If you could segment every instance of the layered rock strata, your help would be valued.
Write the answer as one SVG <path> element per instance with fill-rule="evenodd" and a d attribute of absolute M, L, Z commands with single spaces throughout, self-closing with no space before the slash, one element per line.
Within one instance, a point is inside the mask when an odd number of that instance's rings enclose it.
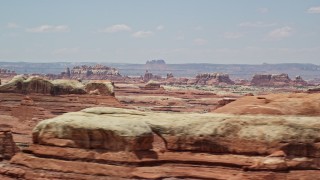
<path fill-rule="evenodd" d="M 0 93 L 17 93 L 28 94 L 32 93 L 49 94 L 54 95 L 77 94 L 88 94 L 92 91 L 96 90 L 102 95 L 110 95 L 114 96 L 114 90 L 113 92 L 114 85 L 112 82 L 104 81 L 90 81 L 86 83 L 82 83 L 76 80 L 67 80 L 63 79 L 55 80 L 51 81 L 43 78 L 34 76 L 28 77 L 23 76 L 19 75 L 20 76 L 15 76 L 12 80 L 0 86 Z"/>
<path fill-rule="evenodd" d="M 164 90 L 164 89 L 159 82 L 151 80 L 144 86 L 140 86 L 140 89 L 149 90 Z"/>
<path fill-rule="evenodd" d="M 159 179 L 174 178 L 209 179 L 308 179 L 317 178 L 320 174 L 319 167 L 320 150 L 319 139 L 320 121 L 319 117 L 263 116 L 246 116 L 214 114 L 176 113 L 149 113 L 137 111 L 113 108 L 90 108 L 78 112 L 70 113 L 51 119 L 43 121 L 37 125 L 33 132 L 34 144 L 12 158 L 11 163 L 3 165 L 0 174 L 9 177 L 18 177 L 22 179 L 40 178 L 73 179 Z"/>
<path fill-rule="evenodd" d="M 220 73 L 206 73 L 202 74 L 198 74 L 196 77 L 196 81 L 195 84 L 202 85 L 211 85 L 223 83 L 228 84 L 234 84 L 234 82 L 230 79 L 228 74 Z"/>
<path fill-rule="evenodd" d="M 0 161 L 3 159 L 11 159 L 12 155 L 13 157 L 15 153 L 19 151 L 19 150 L 13 140 L 11 131 L 11 127 L 6 125 L 0 124 Z"/>
<path fill-rule="evenodd" d="M 281 73 L 283 74 L 255 74 L 253 77 L 251 81 L 251 85 L 256 86 L 273 86 L 277 87 L 286 86 L 305 86 L 309 84 L 304 80 L 303 80 L 301 76 L 297 76 L 294 80 L 291 80 L 287 74 Z"/>
<path fill-rule="evenodd" d="M 111 77 L 121 77 L 121 76 L 118 70 L 115 68 L 110 67 L 98 64 L 93 66 L 88 66 L 86 65 L 73 67 L 71 70 L 67 68 L 65 72 L 62 73 L 62 75 L 72 79 L 87 79 L 100 80 L 107 79 Z"/>

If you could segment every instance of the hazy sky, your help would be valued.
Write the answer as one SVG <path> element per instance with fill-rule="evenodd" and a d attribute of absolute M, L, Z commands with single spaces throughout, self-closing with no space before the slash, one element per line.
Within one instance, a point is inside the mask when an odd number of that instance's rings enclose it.
<path fill-rule="evenodd" d="M 282 63 L 291 62 L 320 64 L 320 0 L 164 0 L 27 0 L 0 0 L 0 61 L 26 61 L 43 62 L 66 61 L 85 61 L 135 63 L 144 63 L 148 60 L 155 59 L 164 59 L 168 63 L 239 63 Z"/>

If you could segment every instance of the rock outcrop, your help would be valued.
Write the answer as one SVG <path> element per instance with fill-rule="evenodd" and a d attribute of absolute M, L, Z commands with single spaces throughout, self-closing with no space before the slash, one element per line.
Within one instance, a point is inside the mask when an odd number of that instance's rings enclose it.
<path fill-rule="evenodd" d="M 0 171 L 0 175 L 25 179 L 37 178 L 60 179 L 147 179 L 183 178 L 200 179 L 269 179 L 311 179 L 316 178 L 320 175 L 319 166 L 320 150 L 319 141 L 320 122 L 318 117 L 268 116 L 245 116 L 220 114 L 170 113 L 155 113 L 113 108 L 90 108 L 78 112 L 70 113 L 51 119 L 43 121 L 37 125 L 33 132 L 34 144 L 13 157 L 10 164 L 3 165 Z"/>
<path fill-rule="evenodd" d="M 40 122 L 35 128 L 33 132 L 33 142 L 37 144 L 46 145 L 77 148 L 96 149 L 104 149 L 112 151 L 129 151 L 148 150 L 152 148 L 152 142 L 153 138 L 151 129 L 148 125 L 133 116 L 141 117 L 143 114 L 128 110 L 121 115 L 132 115 L 133 118 L 119 120 L 117 117 L 117 111 L 113 109 L 97 108 L 92 109 L 86 109 L 76 113 L 70 113 L 48 120 Z M 108 119 L 106 122 L 104 114 L 109 114 Z M 116 114 L 113 119 L 112 114 Z"/>
<path fill-rule="evenodd" d="M 293 79 L 293 84 L 296 86 L 305 86 L 309 85 L 308 82 L 307 82 L 300 76 L 296 76 L 294 80 Z"/>
<path fill-rule="evenodd" d="M 195 84 L 200 85 L 217 85 L 222 83 L 227 84 L 234 84 L 234 82 L 230 79 L 228 74 L 220 73 L 205 73 L 203 74 L 198 74 L 196 77 Z"/>
<path fill-rule="evenodd" d="M 151 80 L 144 86 L 140 87 L 141 89 L 148 90 L 164 90 L 164 88 L 162 88 L 160 83 L 156 81 Z"/>
<path fill-rule="evenodd" d="M 28 78 L 24 76 L 20 75 L 16 76 L 12 79 L 12 80 L 7 83 L 0 86 L 0 92 L 10 92 L 27 94 L 28 93 L 36 93 L 49 94 L 53 86 L 53 84 L 49 81 L 42 78 L 36 77 L 30 77 Z"/>
<path fill-rule="evenodd" d="M 34 76 L 27 77 L 20 75 L 19 76 L 15 76 L 12 80 L 7 83 L 0 86 L 0 93 L 17 93 L 28 94 L 32 93 L 47 94 L 55 95 L 76 94 L 88 94 L 92 91 L 97 90 L 102 95 L 110 95 L 114 96 L 114 92 L 113 90 L 114 86 L 112 82 L 106 81 L 90 81 L 85 84 L 75 80 L 60 79 L 51 81 L 46 79 Z"/>
<path fill-rule="evenodd" d="M 13 157 L 15 153 L 19 151 L 19 150 L 13 140 L 11 131 L 11 127 L 7 125 L 1 124 L 0 125 L 0 161 L 4 159 L 11 159 L 12 155 Z"/>
<path fill-rule="evenodd" d="M 70 73 L 72 77 L 72 75 L 81 74 L 88 76 L 95 75 L 113 75 L 118 76 L 120 75 L 117 69 L 114 68 L 101 65 L 97 64 L 99 65 L 91 66 L 85 66 L 87 65 L 73 67 Z"/>
<path fill-rule="evenodd" d="M 308 91 L 306 92 L 311 93 L 319 93 L 320 91 L 320 87 L 315 87 L 317 88 L 308 89 Z"/>
<path fill-rule="evenodd" d="M 52 82 L 53 86 L 50 91 L 50 94 L 53 95 L 73 94 L 85 94 L 87 93 L 84 88 L 84 84 L 76 80 L 71 80 L 59 79 L 57 80 L 53 80 Z"/>
<path fill-rule="evenodd" d="M 151 72 L 150 73 L 147 69 L 143 77 L 143 81 L 145 82 L 149 82 L 151 80 L 161 80 L 162 79 L 161 76 L 155 75 L 154 76 Z"/>
<path fill-rule="evenodd" d="M 309 84 L 307 82 L 303 80 L 301 76 L 295 76 L 297 77 L 293 80 L 291 80 L 287 74 L 281 73 L 283 74 L 255 74 L 253 77 L 251 81 L 251 85 L 256 86 L 272 86 L 276 87 L 291 86 L 305 86 Z"/>
<path fill-rule="evenodd" d="M 167 73 L 166 79 L 174 78 L 173 74 L 171 73 Z"/>
<path fill-rule="evenodd" d="M 146 65 L 164 65 L 167 63 L 163 60 L 161 59 L 159 60 L 148 60 L 146 63 Z"/>
<path fill-rule="evenodd" d="M 248 96 L 242 97 L 233 102 L 230 103 L 222 107 L 215 110 L 214 112 L 219 113 L 242 114 L 259 114 L 282 115 L 299 115 L 316 116 L 320 116 L 320 94 L 316 93 L 312 94 L 306 93 L 284 93 L 282 94 L 273 94 L 257 96 Z"/>
<path fill-rule="evenodd" d="M 148 72 L 148 71 L 147 69 L 143 77 L 143 81 L 146 82 L 151 81 L 149 80 L 153 79 L 153 77 L 154 77 L 152 73 Z"/>
<path fill-rule="evenodd" d="M 97 80 L 93 81 L 89 81 L 89 82 L 85 84 L 85 88 L 86 92 L 90 92 L 88 93 L 95 91 L 100 95 L 104 95 L 115 96 L 114 87 L 114 83 L 109 81 L 101 80 Z"/>
<path fill-rule="evenodd" d="M 186 78 L 178 78 L 172 77 L 167 79 L 166 79 L 164 83 L 168 85 L 187 85 L 188 83 L 189 82 L 190 82 L 190 79 Z M 193 84 L 196 82 L 192 83 L 189 84 Z"/>

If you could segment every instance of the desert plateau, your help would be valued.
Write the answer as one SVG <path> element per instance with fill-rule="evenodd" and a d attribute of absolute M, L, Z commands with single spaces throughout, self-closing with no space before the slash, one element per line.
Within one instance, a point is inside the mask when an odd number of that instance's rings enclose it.
<path fill-rule="evenodd" d="M 0 10 L 0 180 L 320 180 L 320 1 L 278 0 L 260 1 L 241 0 L 235 1 L 201 0 L 94 0 L 90 1 L 80 0 L 57 1 L 51 0 L 1 1 Z"/>
<path fill-rule="evenodd" d="M 174 77 L 173 73 L 168 73 L 165 78 L 147 71 L 140 77 L 122 76 L 118 70 L 101 65 L 83 66 L 81 70 L 73 71 L 68 68 L 58 75 L 45 75 L 2 73 L 2 84 L 0 85 L 1 163 L 0 177 L 4 179 L 298 179 L 316 179 L 320 174 L 320 146 L 319 142 L 320 122 L 320 95 L 318 89 L 319 85 L 303 80 L 300 76 L 294 80 L 283 74 L 267 76 L 253 75 L 252 79 L 239 82 L 232 80 L 226 73 L 202 73 L 192 77 Z"/>

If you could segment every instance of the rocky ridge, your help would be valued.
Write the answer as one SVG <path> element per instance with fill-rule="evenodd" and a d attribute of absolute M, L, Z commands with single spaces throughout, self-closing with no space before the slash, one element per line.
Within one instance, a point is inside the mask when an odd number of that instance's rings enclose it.
<path fill-rule="evenodd" d="M 99 107 L 86 109 L 79 112 L 68 113 L 53 119 L 43 121 L 36 126 L 33 132 L 33 138 L 34 144 L 13 157 L 10 164 L 6 164 L 1 168 L 0 173 L 7 177 L 18 177 L 22 179 L 40 178 L 81 179 L 113 178 L 126 179 L 162 179 L 169 178 L 216 179 L 308 179 L 317 178 L 320 174 L 319 160 L 320 156 L 319 135 L 320 125 L 319 117 L 267 116 L 245 116 L 218 114 L 174 113 L 150 113 L 124 109 Z"/>
<path fill-rule="evenodd" d="M 206 73 L 202 74 L 198 74 L 196 77 L 196 81 L 195 84 L 200 85 L 211 85 L 223 83 L 228 84 L 234 84 L 234 82 L 230 79 L 228 74 L 222 73 Z"/>
<path fill-rule="evenodd" d="M 251 81 L 251 85 L 256 86 L 272 86 L 276 87 L 287 86 L 305 86 L 309 84 L 304 80 L 303 80 L 301 76 L 295 76 L 297 77 L 293 80 L 291 80 L 287 74 L 281 73 L 283 74 L 255 74 L 252 79 Z"/>
<path fill-rule="evenodd" d="M 63 79 L 51 81 L 40 77 L 34 76 L 28 77 L 21 75 L 16 76 L 8 82 L 4 84 L 0 85 L 0 92 L 5 93 L 17 93 L 28 94 L 32 93 L 49 94 L 54 95 L 77 94 L 88 94 L 92 91 L 96 90 L 102 95 L 114 95 L 113 86 L 114 88 L 113 82 L 103 81 L 90 81 L 86 83 L 82 83 L 76 80 L 67 80 Z"/>

